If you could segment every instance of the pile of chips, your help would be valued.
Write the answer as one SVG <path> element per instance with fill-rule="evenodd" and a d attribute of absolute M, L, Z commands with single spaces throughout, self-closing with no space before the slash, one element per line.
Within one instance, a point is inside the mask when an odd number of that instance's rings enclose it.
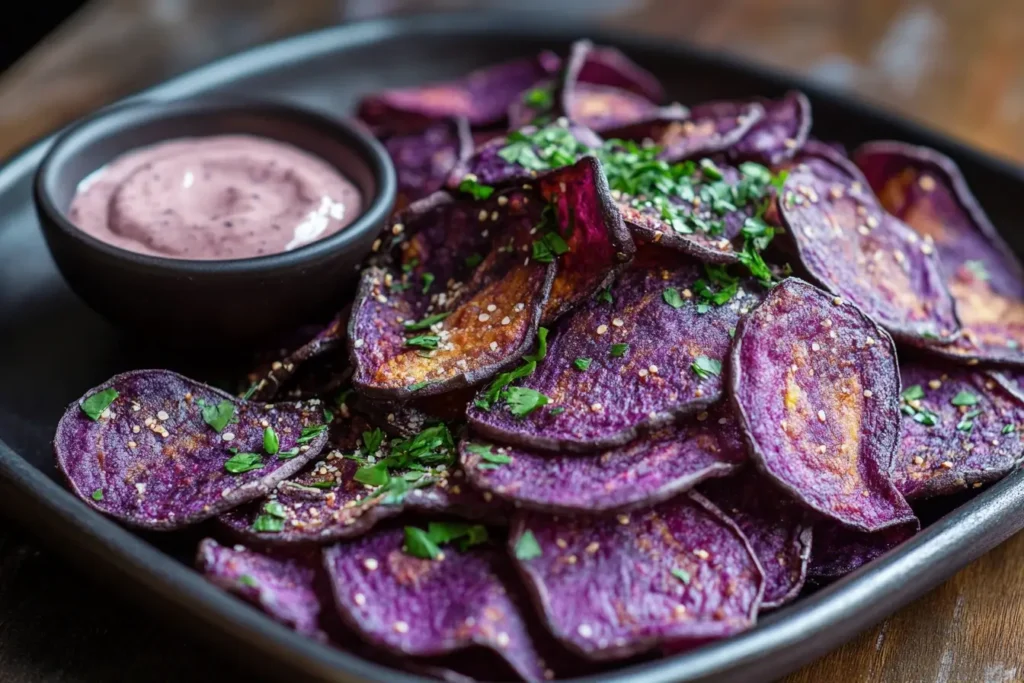
<path fill-rule="evenodd" d="M 934 151 L 893 142 L 869 143 L 849 157 L 840 145 L 811 139 L 811 104 L 798 92 L 773 100 L 666 105 L 658 80 L 616 50 L 580 41 L 566 58 L 549 53 L 476 71 L 461 80 L 370 95 L 357 112 L 393 155 L 399 178 L 400 203 L 363 267 L 353 302 L 309 342 L 260 371 L 240 398 L 164 370 L 120 374 L 71 405 L 56 430 L 56 460 L 74 492 L 95 509 L 131 527 L 169 531 L 204 522 L 210 537 L 199 546 L 198 566 L 210 579 L 306 636 L 437 677 L 542 680 L 592 673 L 695 647 L 749 629 L 761 614 L 798 598 L 808 581 L 821 584 L 863 566 L 919 531 L 916 501 L 980 489 L 1022 461 L 1024 289 L 1021 267 L 985 216 L 953 163 Z"/>

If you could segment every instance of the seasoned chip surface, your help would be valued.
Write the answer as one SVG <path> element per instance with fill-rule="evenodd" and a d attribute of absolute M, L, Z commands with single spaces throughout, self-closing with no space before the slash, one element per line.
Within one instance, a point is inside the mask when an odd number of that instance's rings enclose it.
<path fill-rule="evenodd" d="M 584 451 L 624 444 L 635 438 L 640 428 L 664 425 L 680 415 L 699 413 L 722 395 L 724 364 L 731 341 L 730 333 L 745 312 L 759 301 L 759 286 L 747 280 L 736 281 L 737 292 L 721 306 L 693 294 L 698 282 L 709 277 L 702 266 L 682 263 L 670 252 L 653 252 L 635 261 L 610 290 L 611 304 L 604 296 L 593 299 L 562 320 L 552 332 L 547 355 L 533 373 L 515 385 L 547 396 L 550 402 L 520 418 L 502 404 L 485 409 L 476 404 L 467 414 L 474 430 L 499 441 L 542 449 Z"/>
<path fill-rule="evenodd" d="M 776 608 L 796 598 L 804 585 L 812 546 L 812 527 L 809 516 L 803 508 L 754 469 L 749 468 L 734 476 L 706 482 L 699 487 L 699 492 L 713 502 L 723 513 L 734 521 L 748 540 L 765 574 L 765 589 L 761 609 Z"/>
<path fill-rule="evenodd" d="M 57 428 L 54 443 L 57 464 L 76 495 L 92 507 L 131 526 L 161 530 L 177 529 L 207 519 L 244 502 L 261 496 L 316 457 L 328 439 L 321 406 L 317 403 L 260 404 L 240 400 L 224 392 L 166 370 L 140 370 L 117 375 L 68 407 Z M 265 431 L 272 427 L 279 441 L 277 455 L 264 452 Z M 93 420 L 86 412 L 99 397 L 112 396 L 116 395 Z"/>
<path fill-rule="evenodd" d="M 534 513 L 522 513 L 514 520 L 509 543 L 521 572 L 553 635 L 579 654 L 597 660 L 619 659 L 660 646 L 681 647 L 732 635 L 752 626 L 760 603 L 764 582 L 760 567 L 738 528 L 703 497 L 690 493 L 649 509 L 605 517 L 550 517 Z"/>
<path fill-rule="evenodd" d="M 553 453 L 508 446 L 475 438 L 466 439 L 460 445 L 460 456 L 466 475 L 473 486 L 525 508 L 554 512 L 605 512 L 652 505 L 689 489 L 706 478 L 727 476 L 747 457 L 734 418 L 725 411 L 713 409 L 706 419 L 691 418 L 681 425 L 666 427 L 626 445 L 598 452 L 581 454 Z"/>
<path fill-rule="evenodd" d="M 764 302 L 745 319 L 738 330 L 731 354 L 731 395 L 755 462 L 767 476 L 813 510 L 854 528 L 873 532 L 913 518 L 909 506 L 887 478 L 899 437 L 899 378 L 893 340 L 857 307 L 794 277 L 773 288 Z"/>
<path fill-rule="evenodd" d="M 829 147 L 819 143 L 808 143 L 790 171 L 779 206 L 781 215 L 805 268 L 822 287 L 853 302 L 896 337 L 913 342 L 949 343 L 955 339 L 960 328 L 952 298 L 944 282 L 933 243 L 922 238 L 905 224 L 882 209 L 856 167 Z"/>
<path fill-rule="evenodd" d="M 947 363 L 905 362 L 901 364 L 902 387 L 901 408 L 903 414 L 900 446 L 891 470 L 892 480 L 899 491 L 908 499 L 952 494 L 964 489 L 977 488 L 1000 478 L 1018 466 L 1024 458 L 1024 452 L 1019 431 L 1024 425 L 1024 402 L 987 372 L 951 366 Z"/>

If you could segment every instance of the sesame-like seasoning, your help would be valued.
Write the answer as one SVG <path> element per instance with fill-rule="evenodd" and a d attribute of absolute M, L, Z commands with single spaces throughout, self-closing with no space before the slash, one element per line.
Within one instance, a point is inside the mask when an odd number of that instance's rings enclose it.
<path fill-rule="evenodd" d="M 591 411 L 596 413 L 601 411 L 603 407 L 601 403 L 597 402 L 593 403 L 592 403 L 590 407 Z"/>
<path fill-rule="evenodd" d="M 952 469 L 954 465 L 953 462 L 947 460 L 941 463 L 941 467 L 945 469 Z"/>
<path fill-rule="evenodd" d="M 488 215 L 488 213 L 486 209 L 481 209 L 478 214 L 478 219 L 479 221 L 483 221 L 487 219 Z"/>
<path fill-rule="evenodd" d="M 374 558 L 370 557 L 365 559 L 363 563 L 364 568 L 368 571 L 375 571 L 379 566 L 378 561 Z"/>
<path fill-rule="evenodd" d="M 224 432 L 221 437 L 223 441 L 229 442 L 233 440 L 234 440 L 235 436 L 236 435 L 232 432 Z"/>
<path fill-rule="evenodd" d="M 834 305 L 838 306 L 842 304 L 842 298 L 837 296 L 832 299 L 833 306 Z"/>
<path fill-rule="evenodd" d="M 509 316 L 504 316 L 501 321 L 501 325 L 506 325 L 510 324 L 511 320 Z"/>
<path fill-rule="evenodd" d="M 862 395 L 866 398 L 870 398 L 873 396 L 873 392 L 869 389 L 865 389 Z"/>
<path fill-rule="evenodd" d="M 624 321 L 620 318 L 616 318 L 612 320 L 612 325 L 616 327 L 621 327 L 624 325 Z"/>
<path fill-rule="evenodd" d="M 169 414 L 165 411 L 161 410 L 157 412 L 157 418 L 162 421 L 169 419 Z"/>
<path fill-rule="evenodd" d="M 630 524 L 630 519 L 629 515 L 625 514 L 619 514 L 616 518 L 619 524 L 624 526 Z"/>
<path fill-rule="evenodd" d="M 586 546 L 585 551 L 589 554 L 594 554 L 598 551 L 600 547 L 600 543 L 596 542 L 592 542 Z"/>
<path fill-rule="evenodd" d="M 356 339 L 354 342 L 354 347 L 358 349 L 363 347 L 365 343 L 363 339 Z"/>
<path fill-rule="evenodd" d="M 497 198 L 497 202 L 499 206 L 504 206 L 508 204 L 508 199 L 506 196 L 502 195 Z"/>
<path fill-rule="evenodd" d="M 357 593 L 352 597 L 356 605 L 361 606 L 365 605 L 366 601 L 366 596 L 361 593 Z"/>
<path fill-rule="evenodd" d="M 403 621 L 396 621 L 393 625 L 393 629 L 398 633 L 407 633 L 409 630 L 409 624 Z"/>
<path fill-rule="evenodd" d="M 825 410 L 819 410 L 817 413 L 817 417 L 820 422 L 824 423 L 826 419 L 826 415 L 824 411 Z"/>
<path fill-rule="evenodd" d="M 695 549 L 692 553 L 702 560 L 707 560 L 710 555 L 706 550 L 700 549 Z"/>
<path fill-rule="evenodd" d="M 936 186 L 936 181 L 929 175 L 922 175 L 918 181 L 920 188 L 926 192 L 930 192 L 934 190 Z"/>
<path fill-rule="evenodd" d="M 579 635 L 584 638 L 589 638 L 593 636 L 593 631 L 591 627 L 587 624 L 580 624 L 577 629 Z"/>
<path fill-rule="evenodd" d="M 486 322 L 490 319 L 490 315 L 486 313 L 481 313 L 478 317 L 479 322 Z"/>
<path fill-rule="evenodd" d="M 706 421 L 709 415 L 707 411 L 699 413 L 696 417 L 697 421 L 701 422 Z"/>
<path fill-rule="evenodd" d="M 916 465 L 921 465 L 924 463 L 924 459 L 920 456 L 915 456 L 912 461 Z"/>
<path fill-rule="evenodd" d="M 138 425 L 133 425 L 132 428 L 132 432 L 137 434 L 141 431 L 141 427 Z"/>

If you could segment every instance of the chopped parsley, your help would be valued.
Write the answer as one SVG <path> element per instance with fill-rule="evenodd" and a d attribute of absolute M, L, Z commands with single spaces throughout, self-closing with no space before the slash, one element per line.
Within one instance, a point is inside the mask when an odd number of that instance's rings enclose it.
<path fill-rule="evenodd" d="M 499 374 L 482 394 L 474 401 L 474 405 L 484 410 L 489 410 L 507 396 L 509 385 L 513 382 L 528 376 L 534 372 L 538 362 L 546 358 L 548 329 L 541 326 L 538 330 L 538 343 L 537 350 L 533 353 L 523 357 L 523 364 L 514 370 Z"/>
<path fill-rule="evenodd" d="M 591 365 L 592 359 L 590 358 L 585 358 L 581 357 L 575 359 L 573 363 L 575 368 L 581 371 L 587 371 Z"/>
<path fill-rule="evenodd" d="M 459 191 L 471 194 L 475 200 L 486 200 L 495 192 L 493 187 L 481 184 L 473 177 L 465 177 L 458 186 Z"/>
<path fill-rule="evenodd" d="M 629 348 L 629 344 L 625 343 L 616 343 L 611 345 L 610 354 L 613 357 L 621 357 L 625 355 Z"/>
<path fill-rule="evenodd" d="M 244 586 L 251 587 L 258 587 L 258 583 L 255 578 L 247 574 L 242 574 L 237 578 L 238 583 Z"/>
<path fill-rule="evenodd" d="M 227 471 L 233 474 L 239 474 L 262 468 L 263 466 L 261 454 L 253 453 L 237 453 L 226 461 L 224 466 Z"/>
<path fill-rule="evenodd" d="M 694 289 L 699 301 L 697 308 L 698 313 L 705 313 L 710 309 L 710 305 L 721 306 L 728 302 L 737 294 L 739 286 L 739 278 L 730 274 L 725 266 L 705 264 L 704 268 L 707 279 L 699 278 L 694 284 Z"/>
<path fill-rule="evenodd" d="M 297 446 L 287 450 L 279 451 L 277 454 L 278 459 L 290 459 L 294 457 L 299 454 L 300 450 Z"/>
<path fill-rule="evenodd" d="M 221 400 L 217 405 L 203 405 L 201 409 L 203 420 L 218 433 L 222 431 L 234 416 L 235 411 L 235 407 L 233 403 L 227 400 Z"/>
<path fill-rule="evenodd" d="M 465 258 L 464 262 L 466 267 L 471 268 L 476 268 L 483 260 L 483 256 L 478 253 L 474 253 Z"/>
<path fill-rule="evenodd" d="M 427 531 L 416 527 L 411 527 L 407 526 L 404 530 L 405 539 L 404 550 L 409 555 L 420 558 L 433 560 L 440 559 L 443 555 L 441 549 L 430 537 Z"/>
<path fill-rule="evenodd" d="M 423 381 L 408 385 L 407 389 L 411 392 L 416 392 L 432 383 L 428 379 L 427 381 Z"/>
<path fill-rule="evenodd" d="M 920 400 L 925 396 L 923 388 L 919 385 L 913 385 L 902 390 L 901 397 L 906 401 Z"/>
<path fill-rule="evenodd" d="M 711 376 L 719 376 L 722 368 L 720 361 L 702 356 L 698 356 L 694 363 L 691 364 L 691 368 L 700 379 L 707 379 Z"/>
<path fill-rule="evenodd" d="M 403 324 L 405 331 L 416 331 L 429 329 L 434 325 L 446 319 L 451 314 L 450 313 L 439 313 L 426 317 L 419 321 L 405 321 Z"/>
<path fill-rule="evenodd" d="M 913 420 L 925 426 L 935 426 L 940 420 L 938 415 L 926 409 L 919 409 L 913 416 Z"/>
<path fill-rule="evenodd" d="M 436 349 L 440 340 L 440 337 L 436 335 L 419 335 L 405 340 L 405 345 L 426 349 Z"/>
<path fill-rule="evenodd" d="M 264 431 L 263 438 L 263 446 L 266 453 L 270 455 L 276 455 L 279 451 L 279 439 L 275 431 L 272 426 L 267 426 Z"/>
<path fill-rule="evenodd" d="M 613 300 L 610 287 L 609 287 L 599 291 L 595 298 L 598 302 L 612 304 Z"/>
<path fill-rule="evenodd" d="M 387 466 L 381 463 L 360 467 L 353 476 L 355 481 L 372 486 L 382 486 L 388 482 L 389 478 L 389 474 Z"/>
<path fill-rule="evenodd" d="M 321 424 L 319 425 L 310 425 L 303 427 L 297 440 L 297 444 L 304 444 L 315 439 L 328 429 L 327 424 Z"/>
<path fill-rule="evenodd" d="M 955 428 L 959 431 L 968 432 L 968 433 L 972 431 L 974 424 L 974 419 L 983 412 L 979 408 L 964 414 Z"/>
<path fill-rule="evenodd" d="M 80 405 L 81 411 L 92 420 L 97 421 L 101 415 L 120 394 L 115 388 L 109 388 L 93 394 L 87 397 Z"/>
<path fill-rule="evenodd" d="M 424 559 L 438 559 L 443 555 L 440 546 L 457 540 L 460 551 L 464 551 L 473 546 L 486 542 L 488 538 L 487 528 L 482 525 L 473 525 L 457 522 L 430 522 L 426 531 L 417 527 L 405 527 L 405 542 L 404 549 L 407 554 Z"/>
<path fill-rule="evenodd" d="M 556 231 L 557 223 L 554 205 L 548 204 L 544 208 L 541 214 L 540 222 L 534 227 L 536 231 L 544 231 L 541 237 L 532 243 L 532 256 L 535 261 L 546 263 L 552 262 L 559 256 L 568 252 L 570 248 L 564 239 Z"/>
<path fill-rule="evenodd" d="M 951 400 L 951 404 L 954 406 L 971 406 L 975 405 L 979 402 L 980 398 L 979 396 L 969 391 L 963 390 L 955 395 Z"/>
<path fill-rule="evenodd" d="M 672 575 L 683 583 L 689 585 L 691 581 L 691 577 L 690 573 L 682 569 L 674 568 L 670 571 Z"/>
<path fill-rule="evenodd" d="M 398 504 L 410 489 L 410 481 L 415 488 L 432 484 L 436 479 L 428 475 L 431 467 L 448 467 L 455 462 L 455 446 L 450 432 L 445 424 L 440 423 L 426 428 L 411 438 L 391 442 L 388 456 L 370 462 L 368 452 L 365 458 L 357 454 L 348 457 L 361 463 L 354 476 L 355 481 L 380 488 L 376 493 L 384 496 L 383 504 Z M 377 445 L 378 438 L 383 441 L 383 433 L 365 432 L 363 445 Z"/>
<path fill-rule="evenodd" d="M 522 96 L 522 101 L 531 107 L 543 110 L 549 109 L 554 104 L 553 93 L 553 89 L 550 87 L 538 86 L 524 92 Z"/>
<path fill-rule="evenodd" d="M 1006 424 L 1002 429 L 1000 433 L 1004 435 L 1012 433 L 1016 431 L 1016 424 Z"/>
<path fill-rule="evenodd" d="M 529 530 L 525 530 L 515 544 L 514 553 L 516 558 L 522 560 L 530 560 L 542 556 L 542 550 L 533 533 Z"/>
<path fill-rule="evenodd" d="M 366 431 L 362 432 L 363 450 L 368 455 L 373 455 L 380 449 L 384 439 L 384 433 L 380 428 L 376 428 L 372 431 Z"/>
<path fill-rule="evenodd" d="M 535 390 L 522 387 L 509 387 L 504 393 L 504 397 L 510 411 L 514 416 L 522 418 L 537 409 L 549 403 L 550 401 L 549 397 Z"/>
<path fill-rule="evenodd" d="M 431 272 L 426 272 L 421 275 L 423 285 L 422 288 L 421 293 L 426 294 L 435 280 L 435 276 Z"/>
<path fill-rule="evenodd" d="M 683 299 L 678 290 L 674 288 L 666 288 L 663 292 L 663 299 L 667 304 L 676 309 L 678 309 L 682 307 L 684 303 Z"/>
<path fill-rule="evenodd" d="M 102 489 L 96 489 L 91 495 L 92 499 L 98 502 L 104 500 L 104 494 Z"/>

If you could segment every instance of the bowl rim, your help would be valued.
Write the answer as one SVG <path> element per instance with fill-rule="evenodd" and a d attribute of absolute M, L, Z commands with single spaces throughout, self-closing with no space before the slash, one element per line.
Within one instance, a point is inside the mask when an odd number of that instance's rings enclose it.
<path fill-rule="evenodd" d="M 210 93 L 169 100 L 145 97 L 136 97 L 101 108 L 69 125 L 58 133 L 37 168 L 32 181 L 33 201 L 44 222 L 49 222 L 82 248 L 100 252 L 110 258 L 160 272 L 187 275 L 241 275 L 288 270 L 312 262 L 321 262 L 340 252 L 356 247 L 367 237 L 367 233 L 379 231 L 394 206 L 397 195 L 397 176 L 388 152 L 366 127 L 357 121 L 334 117 L 284 100 L 223 93 Z M 176 118 L 191 114 L 209 115 L 230 110 L 243 110 L 250 114 L 257 112 L 269 118 L 284 119 L 338 140 L 352 151 L 374 177 L 375 192 L 356 219 L 340 231 L 292 250 L 252 257 L 233 259 L 184 259 L 143 254 L 119 247 L 92 236 L 79 228 L 59 206 L 50 189 L 56 181 L 55 176 L 74 155 L 62 158 L 68 146 L 90 135 L 112 116 L 132 115 L 134 121 L 151 121 Z M 148 144 L 156 144 L 188 136 L 172 135 Z M 315 156 L 339 171 L 331 161 L 308 150 L 302 150 Z M 292 145 L 291 140 L 264 135 L 268 139 Z M 112 138 L 119 134 L 114 132 L 101 137 Z"/>

